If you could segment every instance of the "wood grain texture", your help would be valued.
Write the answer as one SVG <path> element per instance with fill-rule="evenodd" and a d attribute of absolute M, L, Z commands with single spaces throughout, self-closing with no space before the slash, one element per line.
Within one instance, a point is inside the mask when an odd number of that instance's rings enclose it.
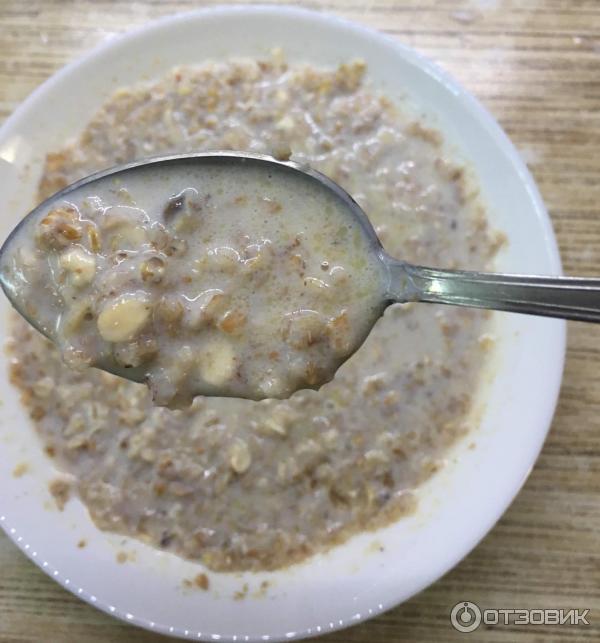
<path fill-rule="evenodd" d="M 540 458 L 522 492 L 491 533 L 460 565 L 416 598 L 370 622 L 325 638 L 330 641 L 370 643 L 404 641 L 478 641 L 528 643 L 540 641 L 600 641 L 600 328 L 573 323 L 569 328 L 569 348 L 562 394 L 553 427 Z M 566 272 L 583 275 L 600 275 L 600 2 L 596 0 L 354 0 L 306 1 L 305 6 L 332 11 L 385 31 L 437 61 L 467 87 L 491 110 L 517 145 L 535 175 L 554 222 Z M 114 34 L 141 24 L 155 17 L 197 7 L 203 2 L 151 0 L 124 2 L 105 0 L 0 0 L 0 122 L 40 83 L 67 62 Z M 0 540 L 0 642 L 148 642 L 165 638 L 121 624 L 77 600 L 32 566 L 3 535 Z M 449 624 L 449 610 L 460 600 L 472 600 L 485 607 L 591 608 L 589 627 L 489 627 L 471 635 L 456 633 Z"/>

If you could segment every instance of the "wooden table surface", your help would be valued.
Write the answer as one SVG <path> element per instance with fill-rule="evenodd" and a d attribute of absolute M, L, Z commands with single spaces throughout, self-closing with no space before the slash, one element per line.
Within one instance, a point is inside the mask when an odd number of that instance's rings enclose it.
<path fill-rule="evenodd" d="M 367 643 L 403 641 L 495 641 L 523 643 L 537 641 L 600 641 L 600 328 L 572 323 L 569 328 L 568 356 L 561 396 L 553 426 L 541 456 L 523 490 L 496 527 L 468 557 L 441 580 L 405 604 L 369 622 L 329 636 L 323 640 Z M 386 32 L 437 61 L 469 89 L 490 109 L 517 145 L 534 174 L 553 219 L 567 273 L 600 276 L 600 0 L 331 0 L 302 4 L 344 15 Z M 199 7 L 203 2 L 152 0 L 125 2 L 106 0 L 0 0 L 0 122 L 38 85 L 60 67 L 112 35 L 162 15 Z M 54 583 L 29 561 L 2 535 L 0 539 L 0 640 L 61 643 L 107 641 L 148 642 L 166 639 L 118 622 L 83 603 Z M 483 607 L 548 608 L 589 608 L 589 626 L 489 626 L 471 634 L 459 634 L 450 626 L 449 611 L 460 600 L 471 600 Z"/>

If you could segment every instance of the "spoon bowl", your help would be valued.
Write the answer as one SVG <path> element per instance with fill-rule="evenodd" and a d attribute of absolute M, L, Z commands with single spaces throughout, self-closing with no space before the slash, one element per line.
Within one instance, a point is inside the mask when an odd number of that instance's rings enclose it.
<path fill-rule="evenodd" d="M 79 293 L 57 294 L 61 287 L 61 267 L 49 260 L 42 263 L 37 272 L 43 272 L 42 287 L 32 298 L 31 279 L 23 271 L 23 246 L 39 233 L 39 227 L 61 209 L 83 207 L 85 200 L 98 201 L 99 195 L 119 192 L 123 186 L 146 182 L 160 183 L 164 179 L 168 185 L 158 187 L 160 193 L 169 203 L 162 214 L 172 223 L 178 195 L 194 192 L 196 196 L 211 180 L 209 175 L 221 172 L 231 173 L 228 189 L 244 189 L 242 185 L 247 177 L 254 177 L 256 184 L 266 180 L 279 186 L 284 185 L 288 193 L 296 192 L 296 207 L 305 207 L 304 201 L 314 200 L 314 210 L 322 210 L 323 217 L 315 221 L 319 229 L 315 237 L 335 238 L 336 232 L 327 235 L 325 210 L 336 211 L 342 228 L 354 231 L 352 252 L 364 259 L 362 273 L 370 266 L 374 274 L 363 307 L 362 320 L 354 318 L 352 325 L 356 332 L 334 356 L 327 368 L 318 368 L 318 375 L 311 379 L 304 378 L 295 388 L 258 390 L 199 382 L 193 394 L 245 397 L 251 399 L 263 399 L 267 397 L 287 397 L 298 388 L 316 388 L 330 380 L 338 366 L 360 346 L 384 308 L 389 276 L 385 253 L 366 215 L 350 195 L 329 178 L 307 166 L 262 155 L 252 155 L 226 151 L 222 152 L 165 156 L 134 162 L 99 172 L 66 187 L 39 205 L 18 224 L 0 249 L 0 282 L 5 293 L 18 312 L 32 325 L 58 346 L 68 301 Z M 111 353 L 97 354 L 92 365 L 135 382 L 146 382 L 151 376 L 144 366 L 117 364 Z M 315 301 L 306 298 L 293 302 L 295 311 L 317 318 Z M 308 292 L 312 283 L 321 288 L 329 288 L 317 268 L 316 276 L 308 277 L 302 290 Z M 157 210 L 154 203 L 147 199 L 142 203 L 131 201 L 132 205 L 147 213 Z M 248 282 L 245 286 L 257 299 L 266 285 Z M 198 209 L 193 215 L 204 223 L 210 206 L 204 205 L 204 210 Z M 303 228 L 297 220 L 295 230 L 305 237 L 310 236 L 310 225 Z M 194 300 L 204 295 L 188 291 L 184 297 L 193 308 Z M 277 226 L 277 220 L 294 214 L 285 211 L 269 215 Z M 228 255 L 238 255 L 234 247 L 215 248 L 228 251 Z M 361 277 L 354 272 L 353 288 L 358 288 Z M 296 368 L 298 359 L 288 360 L 289 368 Z M 65 251 L 62 245 L 59 249 L 52 247 L 50 254 Z M 84 219 L 88 216 L 83 210 L 76 215 Z M 307 332 L 317 335 L 321 331 L 309 328 Z M 328 250 L 326 246 L 319 251 L 324 257 Z M 213 284 L 215 293 L 223 284 Z M 272 197 L 275 192 L 267 185 L 267 190 Z M 270 205 L 274 205 L 272 198 L 264 197 Z M 208 195 L 215 203 L 220 197 Z M 274 340 L 273 351 L 280 350 Z M 194 242 L 188 234 L 187 245 Z M 252 263 L 255 258 L 251 257 L 244 265 Z M 33 252 L 40 252 L 33 242 Z M 223 227 L 228 218 L 222 215 Z M 257 340 L 248 336 L 248 342 Z"/>
<path fill-rule="evenodd" d="M 279 390 L 268 375 L 258 388 L 234 386 L 233 365 L 229 377 L 212 377 L 214 369 L 195 383 L 185 401 L 198 394 L 262 399 L 270 397 L 286 397 L 299 388 L 316 388 L 331 379 L 337 369 L 363 342 L 372 326 L 388 304 L 418 301 L 500 310 L 586 321 L 600 321 L 600 281 L 595 279 L 541 277 L 446 270 L 413 265 L 391 257 L 385 252 L 366 214 L 354 199 L 336 183 L 322 173 L 293 161 L 275 159 L 268 156 L 225 151 L 165 156 L 138 161 L 99 172 L 70 185 L 39 205 L 18 224 L 0 249 L 0 282 L 5 293 L 19 313 L 38 330 L 56 343 L 60 334 L 58 329 L 62 319 L 62 306 L 46 306 L 53 312 L 45 317 L 39 313 L 39 301 L 32 301 L 27 288 L 29 279 L 23 271 L 21 259 L 21 240 L 33 234 L 34 228 L 56 208 L 109 189 L 114 192 L 148 172 L 154 182 L 194 170 L 196 179 L 216 170 L 225 174 L 231 183 L 243 183 L 249 176 L 257 184 L 266 179 L 291 193 L 293 185 L 302 200 L 316 195 L 327 200 L 314 207 L 336 208 L 354 232 L 356 250 L 348 248 L 349 253 L 366 254 L 379 267 L 369 285 L 371 301 L 362 313 L 362 319 L 353 318 L 353 335 L 327 364 L 327 368 L 312 369 L 311 377 L 303 376 Z M 153 380 L 144 364 L 116 362 L 111 352 L 103 352 L 91 365 L 136 382 Z M 302 313 L 302 333 L 308 333 L 307 347 L 317 342 L 328 331 L 331 345 L 331 318 L 325 330 L 305 327 L 315 312 L 299 299 L 296 312 Z M 52 302 L 58 297 L 52 285 L 56 280 L 51 265 L 45 277 Z M 182 207 L 185 191 L 171 195 L 167 207 L 174 210 Z M 278 354 L 282 341 L 273 335 L 272 353 Z M 168 398 L 168 405 L 178 405 L 180 392 L 176 391 Z M 320 287 L 329 288 L 329 284 L 311 277 Z M 292 368 L 293 361 L 289 360 L 282 368 Z M 229 323 L 224 329 L 235 334 Z M 243 341 L 252 342 L 253 338 L 249 335 Z M 263 285 L 250 285 L 260 291 Z M 199 193 L 195 187 L 184 189 Z M 165 208 L 164 216 L 173 214 Z M 197 218 L 204 216 L 198 208 Z"/>

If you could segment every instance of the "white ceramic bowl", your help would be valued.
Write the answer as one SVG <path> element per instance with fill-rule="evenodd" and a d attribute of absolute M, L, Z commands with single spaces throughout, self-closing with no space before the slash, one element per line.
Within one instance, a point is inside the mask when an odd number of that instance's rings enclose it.
<path fill-rule="evenodd" d="M 400 603 L 440 577 L 470 551 L 499 518 L 521 486 L 534 463 L 550 425 L 560 384 L 565 344 L 564 322 L 499 314 L 494 319 L 498 348 L 481 393 L 479 429 L 455 448 L 446 467 L 419 491 L 419 512 L 381 531 L 357 536 L 344 545 L 287 570 L 267 574 L 211 575 L 210 591 L 182 590 L 182 581 L 202 571 L 201 567 L 127 539 L 97 531 L 80 502 L 72 500 L 62 514 L 52 509 L 46 483 L 54 473 L 7 378 L 6 357 L 1 358 L 0 452 L 1 524 L 18 546 L 51 577 L 85 600 L 119 618 L 156 631 L 196 639 L 229 641 L 288 640 L 348 626 Z M 510 242 L 497 261 L 497 269 L 525 273 L 561 274 L 560 261 L 551 225 L 532 178 L 511 143 L 488 113 L 467 93 L 436 66 L 388 37 L 338 18 L 292 8 L 258 7 L 214 8 L 162 20 L 106 44 L 54 76 L 28 98 L 0 130 L 0 234 L 2 238 L 32 205 L 44 155 L 81 129 L 102 100 L 116 88 L 164 72 L 174 65 L 236 55 L 261 55 L 274 46 L 282 46 L 289 60 L 328 66 L 359 56 L 367 60 L 370 80 L 393 96 L 405 96 L 454 143 L 458 155 L 475 166 L 494 226 L 506 232 Z M 27 461 L 31 472 L 17 479 L 11 474 L 16 464 Z M 119 565 L 114 558 L 120 549 L 135 555 L 135 561 Z M 7 303 L 3 299 L 0 332 L 6 336 Z M 232 596 L 247 582 L 248 598 L 235 601 Z M 264 579 L 272 583 L 263 597 L 257 590 Z M 83 537 L 89 544 L 81 550 L 75 545 Z"/>

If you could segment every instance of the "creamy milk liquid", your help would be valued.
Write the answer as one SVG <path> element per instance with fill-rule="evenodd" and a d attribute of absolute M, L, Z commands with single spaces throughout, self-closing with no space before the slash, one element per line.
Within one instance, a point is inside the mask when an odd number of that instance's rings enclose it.
<path fill-rule="evenodd" d="M 61 349 L 71 364 L 99 365 L 149 383 L 157 404 L 187 404 L 195 394 L 236 396 L 249 398 L 286 397 L 299 388 L 314 388 L 331 379 L 339 365 L 359 347 L 383 308 L 383 268 L 363 230 L 335 195 L 300 173 L 254 164 L 243 166 L 216 162 L 197 164 L 178 162 L 130 172 L 125 176 L 79 187 L 19 227 L 2 262 L 3 275 L 12 284 L 16 303 Z"/>

